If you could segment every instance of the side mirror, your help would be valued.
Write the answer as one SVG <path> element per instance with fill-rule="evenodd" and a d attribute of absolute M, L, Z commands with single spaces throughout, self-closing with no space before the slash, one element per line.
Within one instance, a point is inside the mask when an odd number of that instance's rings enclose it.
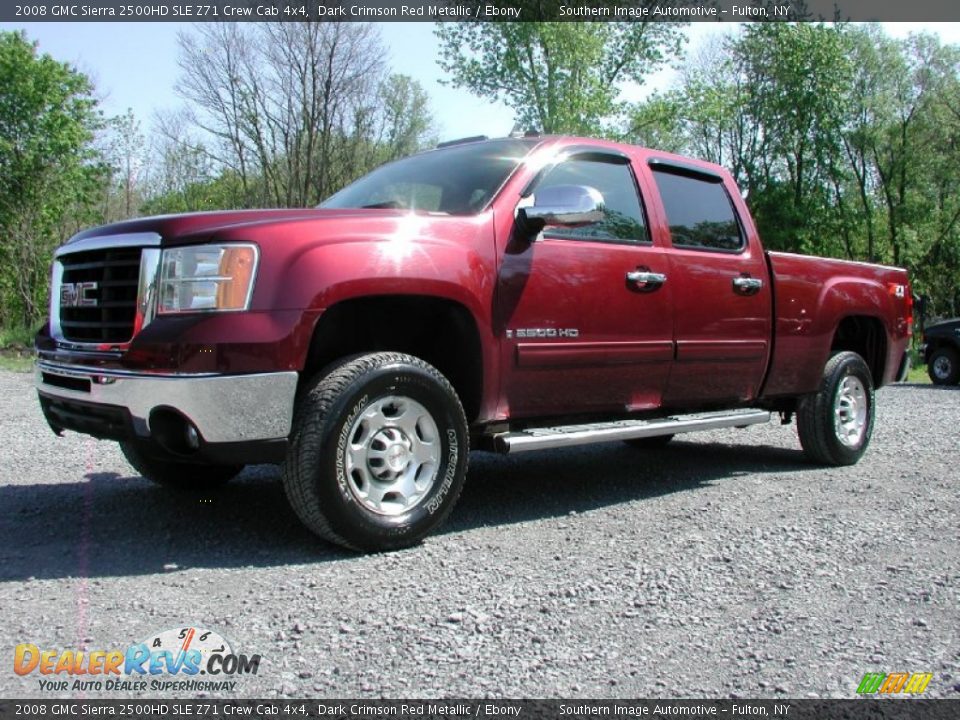
<path fill-rule="evenodd" d="M 594 188 L 588 186 L 570 185 L 558 185 L 544 188 L 536 192 L 534 205 L 519 208 L 517 212 L 517 222 L 522 231 L 530 235 L 541 232 L 545 226 L 561 226 L 570 227 L 598 222 L 604 219 L 604 200 L 602 194 Z"/>

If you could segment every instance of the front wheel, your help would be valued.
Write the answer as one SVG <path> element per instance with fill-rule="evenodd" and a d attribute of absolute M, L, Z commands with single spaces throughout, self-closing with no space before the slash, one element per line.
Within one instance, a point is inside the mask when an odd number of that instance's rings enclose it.
<path fill-rule="evenodd" d="M 935 350 L 931 355 L 928 364 L 928 375 L 933 383 L 939 385 L 954 385 L 960 382 L 960 357 L 955 349 L 947 347 L 942 347 Z"/>
<path fill-rule="evenodd" d="M 440 372 L 419 358 L 396 353 L 375 353 L 348 360 L 325 375 L 316 377 L 298 401 L 291 442 L 282 471 L 284 489 L 296 514 L 309 529 L 326 540 L 354 550 L 375 551 L 395 549 L 415 544 L 439 525 L 449 515 L 462 489 L 467 469 L 469 441 L 464 411 L 452 386 Z"/>
<path fill-rule="evenodd" d="M 829 465 L 852 465 L 859 461 L 869 444 L 874 422 L 874 392 L 871 371 L 861 356 L 853 352 L 840 352 L 830 358 L 824 369 L 821 384 L 817 393 L 801 398 L 797 412 L 798 432 L 801 444 L 808 457 L 816 462 Z"/>

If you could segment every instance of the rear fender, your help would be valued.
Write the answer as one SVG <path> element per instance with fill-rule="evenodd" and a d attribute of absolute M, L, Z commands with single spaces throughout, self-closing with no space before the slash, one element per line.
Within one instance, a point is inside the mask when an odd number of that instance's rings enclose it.
<path fill-rule="evenodd" d="M 788 276 L 776 280 L 777 296 L 774 352 L 769 375 L 763 391 L 763 397 L 794 396 L 815 392 L 819 386 L 823 369 L 830 356 L 834 338 L 840 324 L 845 318 L 854 316 L 874 318 L 882 324 L 887 341 L 882 384 L 892 381 L 897 371 L 906 342 L 890 342 L 896 333 L 890 322 L 897 314 L 891 295 L 885 286 L 872 278 L 840 277 L 829 278 L 821 284 L 813 277 Z"/>

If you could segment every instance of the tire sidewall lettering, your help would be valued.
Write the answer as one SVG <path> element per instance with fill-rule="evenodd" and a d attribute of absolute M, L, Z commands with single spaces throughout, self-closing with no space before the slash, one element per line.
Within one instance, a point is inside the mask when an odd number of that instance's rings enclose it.
<path fill-rule="evenodd" d="M 335 461 L 335 475 L 340 493 L 346 503 L 354 503 L 355 499 L 349 489 L 344 466 L 345 451 L 351 429 L 355 421 L 368 405 L 369 395 L 363 395 L 346 417 L 340 429 L 336 446 Z"/>
<path fill-rule="evenodd" d="M 459 457 L 459 444 L 455 428 L 446 428 L 447 438 L 447 464 L 442 483 L 440 489 L 425 504 L 425 508 L 430 515 L 434 515 L 441 506 L 452 485 L 457 472 Z"/>

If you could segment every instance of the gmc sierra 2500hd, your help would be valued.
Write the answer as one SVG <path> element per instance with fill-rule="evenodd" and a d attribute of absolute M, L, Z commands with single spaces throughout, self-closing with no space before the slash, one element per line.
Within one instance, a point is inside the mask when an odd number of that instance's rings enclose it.
<path fill-rule="evenodd" d="M 913 318 L 907 274 L 902 269 L 765 251 L 732 177 L 722 167 L 639 147 L 574 137 L 525 137 L 452 144 L 380 167 L 313 209 L 219 212 L 137 219 L 79 233 L 58 250 L 54 260 L 49 324 L 37 335 L 39 401 L 50 427 L 118 441 L 130 464 L 145 477 L 164 485 L 206 487 L 227 481 L 249 463 L 282 463 L 282 483 L 295 512 L 310 530 L 335 543 L 359 550 L 391 549 L 415 543 L 444 520 L 461 492 L 471 447 L 509 453 L 618 440 L 641 446 L 666 442 L 676 433 L 769 422 L 772 413 L 797 419 L 800 443 L 812 461 L 835 465 L 855 464 L 868 446 L 874 421 L 874 391 L 901 373 Z"/>

